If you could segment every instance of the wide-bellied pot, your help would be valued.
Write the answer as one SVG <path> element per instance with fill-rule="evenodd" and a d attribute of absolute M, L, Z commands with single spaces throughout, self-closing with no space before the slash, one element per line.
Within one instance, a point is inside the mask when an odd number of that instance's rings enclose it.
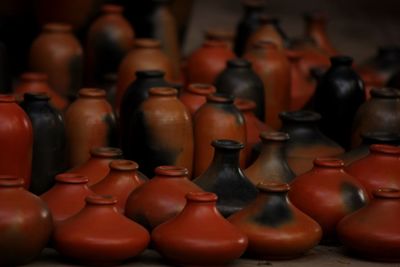
<path fill-rule="evenodd" d="M 216 88 L 213 86 L 209 84 L 199 84 L 193 83 L 195 84 L 189 84 L 186 89 L 182 91 L 179 97 L 180 101 L 187 107 L 189 111 L 192 116 L 193 117 L 195 113 L 202 105 L 206 103 L 208 95 L 216 93 Z"/>

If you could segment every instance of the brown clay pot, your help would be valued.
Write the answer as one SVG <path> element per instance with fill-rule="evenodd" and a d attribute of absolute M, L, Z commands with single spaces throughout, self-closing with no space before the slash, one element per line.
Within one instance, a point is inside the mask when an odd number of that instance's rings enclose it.
<path fill-rule="evenodd" d="M 319 48 L 321 48 L 324 52 L 330 56 L 334 56 L 338 54 L 337 50 L 334 47 L 328 37 L 326 30 L 327 18 L 323 13 L 309 13 L 304 16 L 305 24 L 305 35 L 313 40 Z"/>
<path fill-rule="evenodd" d="M 264 15 L 259 18 L 260 22 L 259 21 L 260 24 L 257 30 L 252 33 L 249 37 L 246 44 L 246 48 L 245 50 L 246 52 L 251 49 L 256 44 L 261 41 L 262 42 L 270 42 L 275 44 L 279 49 L 283 49 L 284 47 L 284 41 L 277 29 L 277 25 L 279 22 L 277 18 L 270 17 Z"/>
<path fill-rule="evenodd" d="M 50 87 L 54 89 L 58 93 L 64 96 L 76 93 L 79 89 L 82 83 L 83 65 L 83 55 L 82 48 L 79 42 L 72 33 L 71 25 L 56 23 L 51 23 L 44 26 L 41 34 L 33 42 L 30 50 L 29 59 L 30 66 L 33 71 L 42 72 L 48 75 Z"/>
<path fill-rule="evenodd" d="M 216 208 L 217 195 L 206 192 L 191 192 L 186 195 L 187 203 L 184 209 L 179 215 L 154 229 L 152 233 L 152 239 L 157 250 L 167 259 L 176 265 L 185 266 L 223 266 L 240 257 L 244 252 L 248 243 L 247 237 L 233 225 L 223 218 Z"/>
<path fill-rule="evenodd" d="M 322 230 L 318 223 L 294 206 L 289 200 L 287 195 L 290 188 L 289 184 L 271 182 L 273 183 L 260 183 L 257 187 L 260 192 L 256 200 L 240 211 L 228 218 L 229 221 L 239 228 L 242 232 L 246 234 L 249 240 L 249 245 L 247 249 L 249 256 L 259 259 L 270 260 L 276 260 L 289 259 L 301 256 L 318 244 L 322 236 Z"/>
<path fill-rule="evenodd" d="M 367 206 L 345 217 L 338 225 L 337 229 L 339 237 L 344 246 L 350 251 L 361 257 L 376 261 L 400 262 L 400 257 L 398 252 L 400 248 L 400 244 L 399 239 L 400 235 L 400 231 L 397 223 L 400 217 L 400 190 L 392 188 L 381 188 L 373 191 L 373 198 Z"/>
<path fill-rule="evenodd" d="M 331 158 L 317 158 L 314 162 L 314 168 L 310 171 L 297 177 L 291 184 L 291 189 L 289 193 L 289 198 L 295 206 L 318 222 L 323 230 L 323 238 L 326 243 L 334 243 L 337 241 L 336 230 L 337 223 L 345 216 L 359 209 L 365 205 L 368 199 L 367 193 L 360 183 L 353 177 L 348 174 L 344 171 L 344 164 L 342 160 Z"/>
<path fill-rule="evenodd" d="M 234 98 L 220 94 L 207 95 L 207 102 L 195 113 L 194 120 L 194 143 L 195 147 L 194 151 L 194 177 L 201 175 L 208 167 L 212 160 L 213 154 L 213 149 L 211 145 L 211 142 L 217 139 L 226 139 L 235 140 L 243 144 L 246 144 L 246 127 L 243 115 L 241 113 L 234 105 Z M 240 166 L 244 168 L 246 160 L 244 152 L 241 152 L 240 161 Z"/>
<path fill-rule="evenodd" d="M 204 34 L 204 39 L 208 41 L 222 41 L 227 43 L 229 48 L 232 49 L 233 47 L 234 32 L 221 28 L 210 28 L 206 30 Z"/>
<path fill-rule="evenodd" d="M 139 223 L 148 229 L 152 229 L 158 225 L 170 219 L 180 213 L 186 204 L 185 195 L 189 192 L 199 192 L 203 190 L 188 179 L 188 172 L 185 168 L 174 166 L 160 166 L 155 169 L 156 176 L 132 192 L 126 202 L 125 215 L 129 218 Z"/>
<path fill-rule="evenodd" d="M 65 114 L 65 121 L 67 144 L 67 148 L 69 151 L 69 163 L 71 167 L 77 166 L 88 160 L 90 156 L 90 149 L 94 147 L 109 146 L 113 144 L 116 127 L 115 120 L 111 105 L 105 100 L 106 94 L 104 90 L 92 88 L 85 88 L 80 90 L 78 99 L 69 106 Z"/>
<path fill-rule="evenodd" d="M 4 174 L 11 175 L 22 178 L 24 181 L 24 187 L 29 188 L 31 176 L 32 155 L 33 143 L 33 131 L 30 119 L 23 109 L 18 106 L 14 97 L 9 95 L 0 95 L 0 144 L 1 150 L 0 159 L 0 174 Z"/>
<path fill-rule="evenodd" d="M 28 263 L 38 256 L 47 243 L 53 228 L 52 217 L 50 212 L 45 203 L 38 197 L 27 191 L 22 187 L 24 183 L 22 179 L 11 176 L 0 176 L 0 249 L 0 266 L 15 266 Z"/>
<path fill-rule="evenodd" d="M 124 213 L 126 201 L 131 192 L 132 192 L 141 185 L 145 182 L 137 173 L 139 166 L 136 162 L 127 160 L 114 160 L 109 164 L 110 171 L 107 176 L 98 183 L 90 187 L 91 190 L 97 194 L 102 195 L 111 195 L 115 197 L 117 201 L 115 206 L 120 212 Z"/>
<path fill-rule="evenodd" d="M 111 196 L 105 195 L 91 195 L 86 198 L 86 206 L 79 213 L 56 226 L 53 237 L 56 249 L 60 254 L 90 265 L 99 266 L 115 266 L 126 260 L 136 256 L 145 250 L 150 241 L 150 235 L 143 227 L 128 219 L 118 212 L 116 205 L 117 200 Z"/>
<path fill-rule="evenodd" d="M 209 84 L 191 84 L 180 94 L 179 98 L 182 103 L 187 107 L 189 111 L 192 116 L 193 117 L 195 113 L 202 105 L 206 103 L 207 99 L 207 96 L 216 92 L 216 88 L 213 86 Z"/>

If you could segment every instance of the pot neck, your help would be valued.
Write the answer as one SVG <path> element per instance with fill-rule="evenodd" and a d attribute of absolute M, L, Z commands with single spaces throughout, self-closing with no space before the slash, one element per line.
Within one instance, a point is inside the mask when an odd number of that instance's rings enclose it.
<path fill-rule="evenodd" d="M 318 123 L 321 119 L 321 116 L 317 113 L 310 111 L 296 111 L 294 112 L 283 112 L 279 114 L 279 116 L 282 122 L 282 126 L 281 130 L 290 134 L 290 135 L 295 134 L 301 132 L 315 132 L 319 131 L 318 127 Z"/>
<path fill-rule="evenodd" d="M 218 198 L 214 193 L 206 192 L 189 192 L 186 196 L 186 204 L 181 214 L 181 216 L 183 216 L 190 215 L 194 213 L 199 213 L 203 215 L 201 216 L 207 215 L 211 215 L 211 216 L 215 215 L 223 217 L 219 213 L 217 209 L 216 204 Z"/>
<path fill-rule="evenodd" d="M 259 135 L 262 141 L 261 155 L 260 153 L 259 159 L 265 162 L 265 158 L 270 160 L 274 159 L 280 161 L 286 160 L 285 159 L 285 147 L 286 143 L 289 139 L 289 135 L 287 133 L 279 132 L 274 132 L 268 133 L 264 132 Z"/>
<path fill-rule="evenodd" d="M 244 145 L 239 142 L 231 140 L 215 140 L 211 143 L 214 148 L 214 156 L 210 168 L 214 166 L 224 166 L 225 168 L 229 168 L 239 170 L 240 168 L 239 166 L 240 150 L 244 148 Z"/>

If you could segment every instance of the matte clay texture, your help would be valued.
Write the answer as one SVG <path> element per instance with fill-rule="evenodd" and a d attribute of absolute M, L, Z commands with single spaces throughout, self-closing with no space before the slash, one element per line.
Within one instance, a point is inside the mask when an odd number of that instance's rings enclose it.
<path fill-rule="evenodd" d="M 182 103 L 187 107 L 189 111 L 192 116 L 193 117 L 195 113 L 202 105 L 206 103 L 208 95 L 216 93 L 216 88 L 213 86 L 209 84 L 203 84 L 195 83 L 193 84 L 189 84 L 189 86 L 180 94 L 179 98 Z"/>

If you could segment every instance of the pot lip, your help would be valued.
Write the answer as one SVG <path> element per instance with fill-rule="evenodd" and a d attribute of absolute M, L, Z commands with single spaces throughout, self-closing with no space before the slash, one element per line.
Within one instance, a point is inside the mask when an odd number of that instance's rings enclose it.
<path fill-rule="evenodd" d="M 370 92 L 371 97 L 376 98 L 380 98 L 391 99 L 396 98 L 394 99 L 400 98 L 400 90 L 395 88 L 385 87 L 381 88 L 373 88 Z"/>
<path fill-rule="evenodd" d="M 272 41 L 264 40 L 259 40 L 253 44 L 253 48 L 258 49 L 274 50 L 278 50 L 278 46 L 274 43 Z"/>
<path fill-rule="evenodd" d="M 114 4 L 103 4 L 101 7 L 101 9 L 102 13 L 109 14 L 121 14 L 124 10 L 123 6 Z"/>
<path fill-rule="evenodd" d="M 279 116 L 282 121 L 286 121 L 305 122 L 316 122 L 320 121 L 322 117 L 319 113 L 309 110 L 300 110 L 298 111 L 289 111 L 281 112 L 280 111 Z"/>
<path fill-rule="evenodd" d="M 226 94 L 220 93 L 215 93 L 207 95 L 207 102 L 219 103 L 224 104 L 232 104 L 234 101 L 234 96 Z"/>
<path fill-rule="evenodd" d="M 134 43 L 134 47 L 137 48 L 160 48 L 161 46 L 161 45 L 160 41 L 155 39 L 149 38 L 137 38 Z"/>
<path fill-rule="evenodd" d="M 204 31 L 204 33 L 206 40 L 210 40 L 225 41 L 232 41 L 234 38 L 234 32 L 227 29 L 221 28 L 209 28 Z"/>
<path fill-rule="evenodd" d="M 43 26 L 43 31 L 48 32 L 64 33 L 68 33 L 72 32 L 72 25 L 66 23 L 52 22 L 50 23 L 48 23 Z"/>
<path fill-rule="evenodd" d="M 86 184 L 90 181 L 89 180 L 86 176 L 76 173 L 70 172 L 65 172 L 67 173 L 63 173 L 56 175 L 55 180 L 57 183 L 72 184 Z"/>
<path fill-rule="evenodd" d="M 205 40 L 202 46 L 208 48 L 220 48 L 229 49 L 229 46 L 226 41 L 218 40 Z"/>
<path fill-rule="evenodd" d="M 400 199 L 400 189 L 396 188 L 379 188 L 372 191 L 372 194 L 374 198 L 387 199 Z"/>
<path fill-rule="evenodd" d="M 0 94 L 0 103 L 14 103 L 16 102 L 16 98 L 12 95 L 4 94 Z"/>
<path fill-rule="evenodd" d="M 248 111 L 253 111 L 255 110 L 257 106 L 256 104 L 253 100 L 242 98 L 235 98 L 234 103 L 234 104 L 239 110 L 243 112 Z"/>
<path fill-rule="evenodd" d="M 190 83 L 186 90 L 194 94 L 204 96 L 208 96 L 208 95 L 216 93 L 216 89 L 213 85 L 209 84 L 201 83 L 192 83 L 191 85 Z"/>
<path fill-rule="evenodd" d="M 317 157 L 313 162 L 315 167 L 332 168 L 344 168 L 345 164 L 344 161 L 338 158 L 330 157 Z"/>
<path fill-rule="evenodd" d="M 91 194 L 85 198 L 85 202 L 88 204 L 93 205 L 113 205 L 117 203 L 117 199 L 114 196 L 110 195 L 105 195 Z"/>
<path fill-rule="evenodd" d="M 261 182 L 257 184 L 257 187 L 260 191 L 265 192 L 287 192 L 290 190 L 290 186 L 288 183 L 276 182 Z"/>
<path fill-rule="evenodd" d="M 288 133 L 278 131 L 272 132 L 268 132 L 264 131 L 259 134 L 261 135 L 259 135 L 262 141 L 286 141 L 290 139 L 290 137 Z"/>
<path fill-rule="evenodd" d="M 88 98 L 104 98 L 106 97 L 106 93 L 105 90 L 96 88 L 81 88 L 78 93 L 79 97 Z"/>
<path fill-rule="evenodd" d="M 211 142 L 211 145 L 215 148 L 222 149 L 235 150 L 239 150 L 244 148 L 244 144 L 236 140 L 226 139 L 216 139 Z"/>
<path fill-rule="evenodd" d="M 112 147 L 95 147 L 90 150 L 90 153 L 92 157 L 111 158 L 117 158 L 122 156 L 122 150 L 118 148 Z"/>
<path fill-rule="evenodd" d="M 193 191 L 186 194 L 186 198 L 188 202 L 206 203 L 209 202 L 215 202 L 218 200 L 218 196 L 214 193 L 210 192 L 195 192 Z"/>
<path fill-rule="evenodd" d="M 161 70 L 153 69 L 151 70 L 137 70 L 135 73 L 136 77 L 145 78 L 157 78 L 157 77 L 161 78 L 165 76 L 165 72 Z"/>
<path fill-rule="evenodd" d="M 15 176 L 11 175 L 0 175 L 0 187 L 22 187 L 24 184 L 24 180 Z"/>
<path fill-rule="evenodd" d="M 400 153 L 400 147 L 395 146 L 391 145 L 383 144 L 374 144 L 370 145 L 369 149 L 371 153 L 375 153 L 391 155 L 399 155 Z"/>
<path fill-rule="evenodd" d="M 376 131 L 374 132 L 364 132 L 360 134 L 361 138 L 364 140 L 373 140 L 383 142 L 394 142 L 399 141 L 400 144 L 400 134 L 393 133 L 389 132 L 382 132 Z"/>
<path fill-rule="evenodd" d="M 47 82 L 48 80 L 48 76 L 46 73 L 38 72 L 25 72 L 21 74 L 20 79 L 21 81 L 26 82 Z"/>
<path fill-rule="evenodd" d="M 188 172 L 187 168 L 179 166 L 167 165 L 163 165 L 155 168 L 155 172 L 154 170 L 156 176 L 160 176 L 164 177 L 171 178 L 188 177 Z"/>
<path fill-rule="evenodd" d="M 135 161 L 128 160 L 122 159 L 118 159 L 116 160 L 112 160 L 109 165 L 109 167 L 111 170 L 124 171 L 133 171 L 138 170 L 139 166 Z"/>
<path fill-rule="evenodd" d="M 178 90 L 174 88 L 170 87 L 153 87 L 149 89 L 149 95 L 152 96 L 166 97 L 177 96 L 178 92 Z"/>
<path fill-rule="evenodd" d="M 241 68 L 251 68 L 252 64 L 251 62 L 243 58 L 235 58 L 228 60 L 226 65 L 228 66 L 226 67 Z"/>
<path fill-rule="evenodd" d="M 42 101 L 46 101 L 50 100 L 50 96 L 45 92 L 28 92 L 24 93 L 24 100 Z"/>

